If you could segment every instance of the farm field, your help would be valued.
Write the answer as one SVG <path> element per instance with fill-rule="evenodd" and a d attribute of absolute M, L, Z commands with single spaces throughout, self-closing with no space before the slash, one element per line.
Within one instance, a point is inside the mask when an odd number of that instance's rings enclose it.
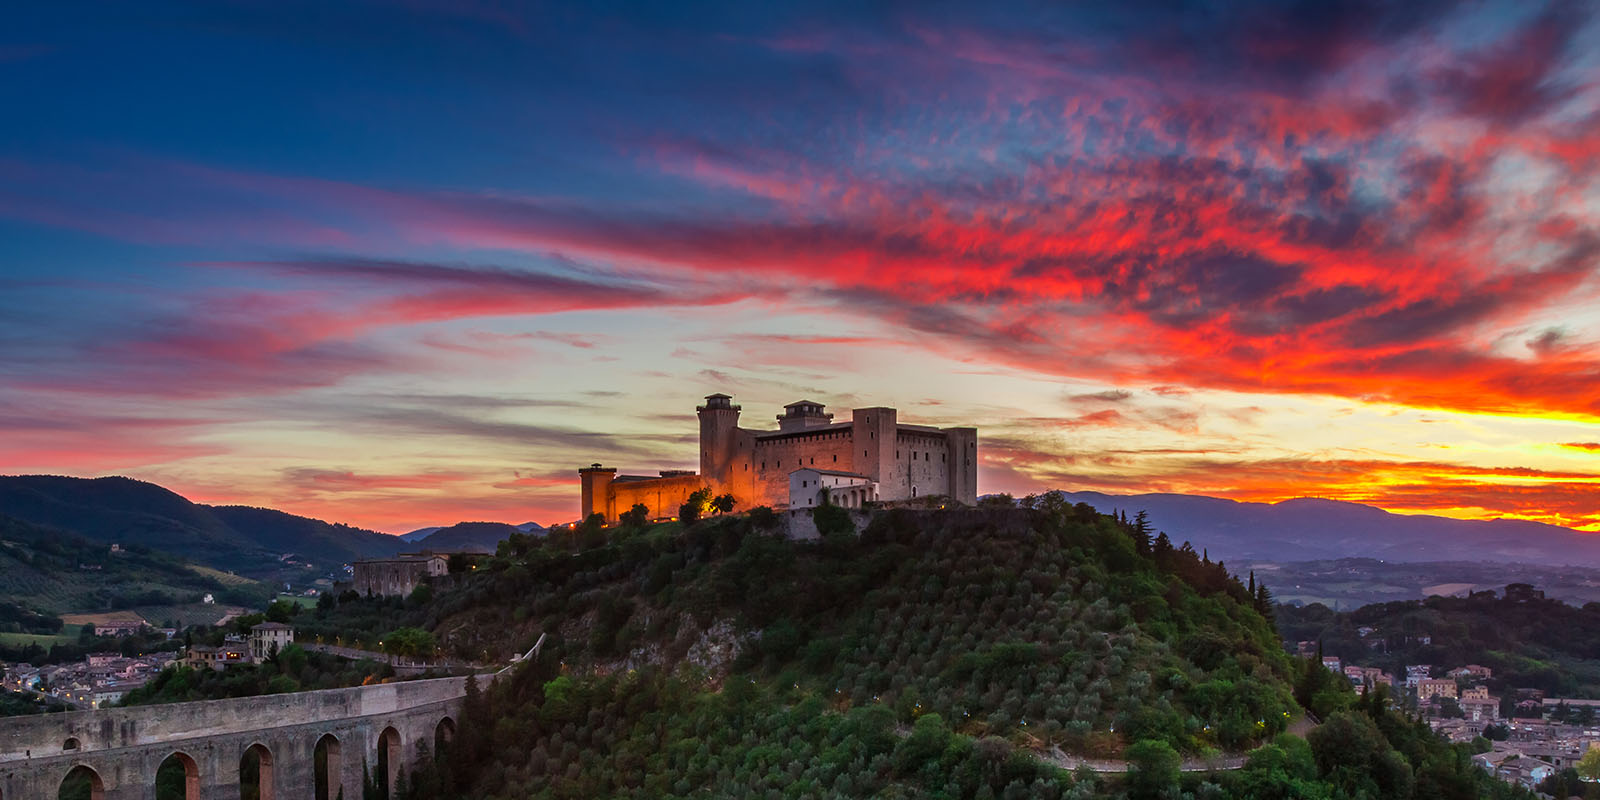
<path fill-rule="evenodd" d="M 56 644 L 65 644 L 77 641 L 76 630 L 72 635 L 53 635 L 0 632 L 0 645 L 21 647 L 30 644 L 35 644 L 47 649 Z"/>

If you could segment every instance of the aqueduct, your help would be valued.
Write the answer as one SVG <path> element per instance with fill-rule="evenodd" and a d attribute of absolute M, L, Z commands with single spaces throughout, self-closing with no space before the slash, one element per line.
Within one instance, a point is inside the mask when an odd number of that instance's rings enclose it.
<path fill-rule="evenodd" d="M 0 800 L 56 800 L 68 780 L 78 784 L 79 794 L 98 800 L 152 800 L 156 795 L 157 771 L 171 759 L 184 769 L 184 800 L 236 800 L 243 780 L 255 780 L 261 800 L 337 800 L 341 789 L 345 800 L 361 799 L 364 769 L 385 777 L 391 789 L 402 765 L 411 764 L 425 746 L 430 752 L 453 735 L 467 679 L 456 677 L 300 693 L 8 718 L 0 726 Z"/>

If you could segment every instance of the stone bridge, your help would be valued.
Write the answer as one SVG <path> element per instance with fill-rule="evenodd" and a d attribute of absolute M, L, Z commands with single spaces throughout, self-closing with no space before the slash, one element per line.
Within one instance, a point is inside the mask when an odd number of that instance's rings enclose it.
<path fill-rule="evenodd" d="M 365 768 L 385 777 L 392 788 L 401 765 L 412 765 L 424 742 L 429 753 L 454 734 L 466 678 L 454 677 L 289 694 L 29 716 L 0 720 L 0 800 L 56 800 L 69 776 L 80 796 L 101 800 L 151 800 L 156 797 L 157 770 L 171 758 L 184 768 L 184 800 L 237 800 L 247 773 L 257 773 L 261 800 L 338 800 L 361 800 Z"/>

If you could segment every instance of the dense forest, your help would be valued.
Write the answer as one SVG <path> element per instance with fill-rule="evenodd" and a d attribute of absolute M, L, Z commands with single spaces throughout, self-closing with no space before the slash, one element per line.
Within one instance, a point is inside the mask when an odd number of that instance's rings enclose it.
<path fill-rule="evenodd" d="M 1428 664 L 1447 669 L 1471 663 L 1489 667 L 1495 672 L 1488 684 L 1496 691 L 1522 687 L 1537 688 L 1556 696 L 1600 698 L 1600 602 L 1577 607 L 1554 600 L 1531 598 L 1508 599 L 1493 592 L 1479 592 L 1467 597 L 1430 597 L 1424 600 L 1369 605 L 1339 614 L 1317 603 L 1303 608 L 1279 607 L 1276 612 L 1283 636 L 1290 641 L 1319 641 L 1325 653 L 1353 663 L 1380 667 L 1403 676 L 1405 664 Z M 1375 630 L 1364 638 L 1358 630 L 1365 626 Z"/>
<path fill-rule="evenodd" d="M 847 512 L 825 506 L 817 512 L 821 541 L 790 541 L 773 534 L 765 510 L 682 524 L 598 526 L 541 538 L 516 536 L 447 589 L 400 601 L 345 596 L 294 621 L 340 637 L 400 626 L 429 628 L 447 652 L 504 656 L 547 634 L 538 656 L 487 688 L 473 687 L 452 752 L 425 755 L 399 788 L 405 797 L 1037 797 L 1442 798 L 1523 797 L 1472 767 L 1467 750 L 1444 744 L 1419 723 L 1388 711 L 1383 696 L 1357 697 L 1343 680 L 1282 653 L 1269 613 L 1271 601 L 1186 545 L 1176 546 L 1146 526 L 1044 497 L 1025 509 L 879 512 L 859 534 Z M 1180 774 L 1180 764 L 1220 753 L 1250 753 L 1243 769 Z M 1065 769 L 1079 756 L 1123 760 L 1126 776 Z M 1318 711 L 1320 727 L 1300 721 L 1302 705 Z"/>

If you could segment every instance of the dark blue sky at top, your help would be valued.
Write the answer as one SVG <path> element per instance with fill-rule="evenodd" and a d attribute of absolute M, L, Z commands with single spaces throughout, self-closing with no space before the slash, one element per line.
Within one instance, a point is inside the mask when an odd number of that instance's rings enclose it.
<path fill-rule="evenodd" d="M 47 443 L 49 425 L 64 426 L 90 439 L 142 442 L 120 419 L 106 422 L 108 397 L 132 392 L 170 405 L 119 409 L 113 415 L 348 385 L 353 379 L 426 381 L 435 364 L 418 356 L 443 327 L 453 336 L 481 324 L 543 326 L 580 315 L 597 329 L 629 331 L 668 308 L 751 305 L 796 316 L 808 336 L 854 325 L 885 326 L 899 345 L 1108 386 L 1183 385 L 1232 392 L 1329 396 L 1498 413 L 1600 418 L 1585 381 L 1600 374 L 1595 255 L 1600 252 L 1600 41 L 1595 5 L 1581 2 L 732 3 L 532 4 L 506 2 L 39 3 L 12 9 L 0 34 L 0 420 Z M 46 446 L 17 450 L 31 468 L 71 470 L 70 452 Z M 615 356 L 643 358 L 644 346 L 620 336 Z M 1013 453 L 1006 476 L 1039 469 Z"/>

